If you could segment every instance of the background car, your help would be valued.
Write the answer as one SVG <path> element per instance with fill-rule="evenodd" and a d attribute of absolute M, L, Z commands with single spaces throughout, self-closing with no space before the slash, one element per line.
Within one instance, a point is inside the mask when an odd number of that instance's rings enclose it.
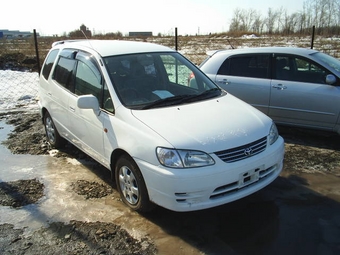
<path fill-rule="evenodd" d="M 316 50 L 290 47 L 264 47 L 262 48 L 250 48 L 231 50 L 221 50 L 208 53 L 209 57 L 200 65 L 201 70 L 207 74 L 214 82 L 235 96 L 254 106 L 273 119 L 277 124 L 281 124 L 327 130 L 340 133 L 340 64 L 339 60 Z"/>

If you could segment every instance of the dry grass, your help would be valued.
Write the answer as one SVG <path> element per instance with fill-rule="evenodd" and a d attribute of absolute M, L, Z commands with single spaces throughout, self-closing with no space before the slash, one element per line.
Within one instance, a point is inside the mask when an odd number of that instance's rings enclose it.
<path fill-rule="evenodd" d="M 287 37 L 274 35 L 275 36 L 254 36 L 247 34 L 236 34 L 239 36 L 230 36 L 230 34 L 210 34 L 212 35 L 198 36 L 179 36 L 177 41 L 178 43 L 178 50 L 189 59 L 196 64 L 200 63 L 205 59 L 207 51 L 211 50 L 250 47 L 281 46 L 287 46 L 309 48 L 311 47 L 311 38 L 294 36 Z M 36 58 L 34 39 L 17 39 L 15 40 L 0 40 L 0 55 L 3 56 L 7 54 L 20 53 L 20 55 L 29 58 Z M 316 37 L 314 43 L 314 49 L 324 52 L 337 58 L 340 58 L 340 45 L 339 47 L 340 38 L 334 38 L 330 37 L 326 38 L 322 37 Z M 175 49 L 175 38 L 170 36 L 166 37 L 155 36 L 144 38 L 140 37 L 138 38 L 122 37 L 121 40 L 133 40 L 149 42 L 160 44 Z M 38 38 L 38 43 L 40 63 L 42 63 L 53 42 L 66 39 L 68 38 L 55 37 L 43 38 Z M 112 38 L 104 38 L 108 40 Z"/>

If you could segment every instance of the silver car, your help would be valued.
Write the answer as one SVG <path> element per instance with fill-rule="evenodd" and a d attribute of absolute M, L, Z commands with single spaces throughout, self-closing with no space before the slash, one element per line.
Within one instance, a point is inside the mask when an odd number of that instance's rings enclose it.
<path fill-rule="evenodd" d="M 221 50 L 208 53 L 209 57 L 200 65 L 201 70 L 207 74 L 214 82 L 232 94 L 257 108 L 269 116 L 278 124 L 303 127 L 333 131 L 340 134 L 340 60 L 315 50 L 289 47 L 264 47 L 230 50 Z"/>

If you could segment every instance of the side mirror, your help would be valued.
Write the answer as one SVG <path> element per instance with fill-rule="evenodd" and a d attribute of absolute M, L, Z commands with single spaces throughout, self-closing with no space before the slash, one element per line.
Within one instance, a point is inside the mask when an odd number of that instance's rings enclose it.
<path fill-rule="evenodd" d="M 326 84 L 332 85 L 336 83 L 336 77 L 332 74 L 328 74 L 326 77 Z"/>
<path fill-rule="evenodd" d="M 99 104 L 98 100 L 95 96 L 91 95 L 81 95 L 83 96 L 79 96 L 77 100 L 77 106 L 82 109 L 91 109 L 97 114 L 99 114 Z"/>

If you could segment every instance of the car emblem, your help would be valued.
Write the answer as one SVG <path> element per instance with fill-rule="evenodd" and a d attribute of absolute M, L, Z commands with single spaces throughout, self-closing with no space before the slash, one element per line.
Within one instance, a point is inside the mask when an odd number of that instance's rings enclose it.
<path fill-rule="evenodd" d="M 253 152 L 252 148 L 246 148 L 244 151 L 244 155 L 249 156 L 251 156 Z"/>

